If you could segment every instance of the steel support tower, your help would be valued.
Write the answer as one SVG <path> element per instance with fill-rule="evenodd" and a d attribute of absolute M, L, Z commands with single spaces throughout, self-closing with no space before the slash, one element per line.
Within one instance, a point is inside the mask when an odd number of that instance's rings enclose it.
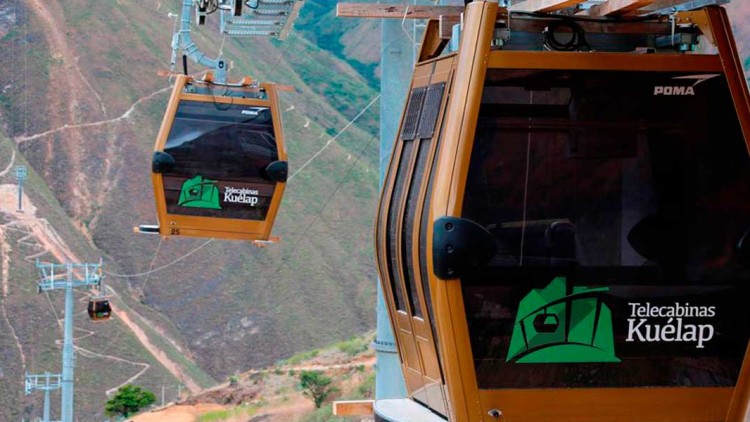
<path fill-rule="evenodd" d="M 22 213 L 23 209 L 22 199 L 23 197 L 23 184 L 27 177 L 27 169 L 25 165 L 19 165 L 15 167 L 15 175 L 17 180 L 18 186 L 18 206 L 17 211 Z"/>
<path fill-rule="evenodd" d="M 401 115 L 406 99 L 415 61 L 418 55 L 425 22 L 411 19 L 383 19 L 381 25 L 381 89 L 380 112 L 380 148 L 379 171 L 381 189 L 389 162 L 394 140 L 397 135 Z M 394 335 L 391 328 L 380 282 L 378 282 L 376 307 L 377 323 L 376 339 L 373 345 L 377 355 L 376 382 L 376 399 L 401 398 L 406 397 L 405 383 L 395 343 Z M 438 2 L 443 5 L 454 5 L 463 4 L 462 0 L 443 0 Z M 410 5 L 432 4 L 436 1 L 411 0 Z"/>
<path fill-rule="evenodd" d="M 381 88 L 380 111 L 380 154 L 379 163 L 380 187 L 382 188 L 400 118 L 400 114 L 405 102 L 409 82 L 411 78 L 414 56 L 413 52 L 414 46 L 410 39 L 413 22 L 409 21 L 405 22 L 406 27 L 402 27 L 402 21 L 383 19 L 381 25 Z M 392 329 L 389 320 L 381 284 L 378 280 L 377 285 L 376 312 L 377 319 L 376 330 L 376 338 L 373 344 L 377 358 L 375 399 L 402 398 L 406 397 L 406 389 Z"/>
<path fill-rule="evenodd" d="M 36 391 L 44 391 L 44 402 L 42 422 L 50 422 L 50 392 L 61 388 L 62 374 L 52 374 L 48 372 L 41 374 L 25 374 L 25 394 L 29 395 Z"/>
<path fill-rule="evenodd" d="M 64 332 L 63 339 L 63 356 L 61 382 L 61 422 L 74 422 L 74 378 L 75 356 L 73 341 L 73 326 L 74 288 L 86 288 L 97 287 L 101 292 L 102 272 L 102 262 L 94 264 L 87 263 L 81 264 L 74 264 L 70 263 L 62 264 L 42 263 L 37 261 L 36 266 L 42 276 L 38 285 L 38 292 L 43 292 L 55 290 L 65 290 Z"/>

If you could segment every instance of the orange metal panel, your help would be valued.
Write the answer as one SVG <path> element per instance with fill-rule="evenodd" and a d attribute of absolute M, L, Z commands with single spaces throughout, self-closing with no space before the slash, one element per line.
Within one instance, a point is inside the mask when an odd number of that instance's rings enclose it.
<path fill-rule="evenodd" d="M 496 49 L 489 54 L 488 68 L 523 69 L 555 69 L 588 70 L 639 71 L 683 71 L 687 69 L 698 72 L 723 72 L 722 62 L 717 55 L 680 54 L 649 54 L 615 53 L 565 52 L 500 51 Z"/>
<path fill-rule="evenodd" d="M 597 389 L 502 390 L 481 390 L 480 395 L 484 413 L 494 408 L 502 411 L 505 422 L 531 422 L 552 420 L 562 422 L 655 422 L 676 421 L 683 422 L 722 422 L 732 393 L 732 388 L 603 388 Z"/>
<path fill-rule="evenodd" d="M 714 42 L 718 49 L 733 99 L 747 147 L 750 153 L 750 93 L 742 64 L 732 31 L 732 27 L 725 9 L 715 6 L 705 8 Z M 749 342 L 738 380 L 726 418 L 726 422 L 745 422 L 750 419 L 750 344 Z"/>
<path fill-rule="evenodd" d="M 430 335 L 429 337 L 417 337 L 417 345 L 420 352 L 421 359 L 424 370 L 424 375 L 432 380 L 440 381 L 442 377 L 438 363 L 434 357 L 436 352 Z"/>
<path fill-rule="evenodd" d="M 186 75 L 177 75 L 175 82 L 175 86 L 170 96 L 165 114 L 166 118 L 163 120 L 156 138 L 154 149 L 156 151 L 163 151 L 166 140 L 173 123 L 182 90 L 189 79 Z M 152 173 L 152 182 L 158 218 L 162 222 L 162 217 L 167 215 L 166 201 L 163 189 L 163 179 L 161 174 L 157 173 Z M 160 225 L 159 230 L 161 235 L 165 236 L 169 235 L 168 228 Z"/>
<path fill-rule="evenodd" d="M 411 85 L 410 91 L 416 88 L 423 87 L 429 85 L 432 76 L 433 70 L 432 66 L 428 65 L 421 65 L 416 67 L 414 73 L 412 87 Z"/>
<path fill-rule="evenodd" d="M 373 400 L 356 400 L 352 401 L 333 401 L 333 416 L 371 416 L 373 413 Z"/>
<path fill-rule="evenodd" d="M 456 195 L 463 195 L 463 187 L 459 181 L 461 175 L 456 173 L 454 166 L 464 158 L 468 159 L 474 134 L 479 104 L 490 47 L 490 43 L 498 8 L 497 3 L 483 2 L 474 2 L 467 5 L 466 21 L 462 35 L 461 50 L 457 57 L 457 68 L 448 107 L 441 152 L 439 157 L 430 216 L 432 222 L 436 216 L 449 215 L 460 216 L 460 203 L 456 203 Z M 440 338 L 446 339 L 440 345 L 451 410 L 451 418 L 460 421 L 481 421 L 485 416 L 480 413 L 478 391 L 463 309 L 461 289 L 458 280 L 440 281 L 434 283 L 435 313 L 440 316 L 437 326 Z M 432 236 L 428 236 L 428 263 L 432 266 L 431 246 Z"/>
<path fill-rule="evenodd" d="M 744 357 L 743 365 L 741 369 L 739 379 L 734 391 L 726 419 L 727 422 L 747 422 L 750 418 L 750 344 L 749 344 Z"/>
<path fill-rule="evenodd" d="M 420 373 L 420 380 L 418 388 L 423 388 L 423 382 L 421 379 L 421 365 L 415 338 L 414 337 L 412 332 L 403 329 L 399 329 L 399 335 L 401 338 L 404 348 L 403 349 L 405 353 L 404 360 L 406 363 L 408 368 L 417 372 Z"/>

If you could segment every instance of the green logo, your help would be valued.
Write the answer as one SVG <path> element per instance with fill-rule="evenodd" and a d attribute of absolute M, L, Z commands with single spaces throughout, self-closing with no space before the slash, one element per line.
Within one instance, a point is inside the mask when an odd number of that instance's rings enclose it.
<path fill-rule="evenodd" d="M 178 204 L 180 206 L 198 208 L 221 209 L 219 198 L 219 189 L 215 181 L 204 179 L 199 175 L 187 180 L 183 184 L 181 189 L 180 198 Z"/>
<path fill-rule="evenodd" d="M 606 287 L 590 288 L 575 285 L 568 291 L 566 277 L 556 277 L 545 289 L 534 289 L 520 302 L 506 361 L 516 363 L 574 363 L 621 362 L 615 355 L 611 311 L 603 302 L 603 294 L 610 289 Z"/>

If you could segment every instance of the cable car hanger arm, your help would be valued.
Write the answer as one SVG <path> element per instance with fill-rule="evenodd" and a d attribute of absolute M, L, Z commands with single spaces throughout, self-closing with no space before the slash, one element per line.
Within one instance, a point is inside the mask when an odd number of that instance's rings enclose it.
<path fill-rule="evenodd" d="M 170 65 L 173 72 L 177 61 L 178 51 L 182 50 L 185 55 L 195 62 L 215 70 L 214 78 L 216 83 L 224 83 L 226 79 L 226 62 L 220 57 L 213 59 L 209 57 L 198 49 L 191 37 L 190 30 L 193 0 L 182 0 L 182 8 L 180 18 L 180 27 L 178 31 L 174 33 L 171 46 L 172 50 Z"/>

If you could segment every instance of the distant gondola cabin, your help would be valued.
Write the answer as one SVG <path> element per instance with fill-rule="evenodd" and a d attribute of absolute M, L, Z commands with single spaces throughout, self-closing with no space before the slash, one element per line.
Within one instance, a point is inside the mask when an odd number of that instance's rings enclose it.
<path fill-rule="evenodd" d="M 179 235 L 248 240 L 268 240 L 282 197 L 287 176 L 287 158 L 284 142 L 276 88 L 274 84 L 228 86 L 198 81 L 180 74 L 176 81 L 156 142 L 152 165 L 152 178 L 159 222 L 159 233 L 163 236 Z"/>
<path fill-rule="evenodd" d="M 101 321 L 108 320 L 111 315 L 111 307 L 108 299 L 103 297 L 91 297 L 89 301 L 87 308 L 87 312 L 91 320 L 96 321 Z"/>

